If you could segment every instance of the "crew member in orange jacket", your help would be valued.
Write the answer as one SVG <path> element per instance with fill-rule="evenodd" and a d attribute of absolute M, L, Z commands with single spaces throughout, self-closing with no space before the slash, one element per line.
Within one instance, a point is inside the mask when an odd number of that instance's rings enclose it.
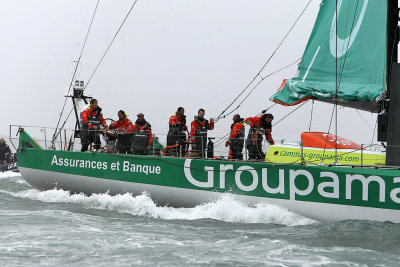
<path fill-rule="evenodd" d="M 186 153 L 186 146 L 185 142 L 187 137 L 186 136 L 187 127 L 186 122 L 186 117 L 184 114 L 184 108 L 179 106 L 176 113 L 170 117 L 169 122 L 169 131 L 167 137 L 167 146 L 179 145 L 174 147 L 167 150 L 167 155 L 179 155 L 184 156 Z"/>
<path fill-rule="evenodd" d="M 102 110 L 98 105 L 97 99 L 91 99 L 88 108 L 81 112 L 81 122 L 82 126 L 81 135 L 81 140 L 82 146 L 81 151 L 83 152 L 87 151 L 90 143 L 94 142 L 95 149 L 100 149 L 100 145 L 101 145 L 99 133 L 102 125 L 104 129 L 109 129 L 105 121 L 101 112 Z"/>
<path fill-rule="evenodd" d="M 190 133 L 192 141 L 192 150 L 199 153 L 199 157 L 204 157 L 205 155 L 205 151 L 207 143 L 207 131 L 209 130 L 213 130 L 214 128 L 214 120 L 212 117 L 209 121 L 204 118 L 205 112 L 205 110 L 201 108 L 198 112 L 198 115 L 194 117 L 194 119 L 191 124 L 191 131 Z"/>
<path fill-rule="evenodd" d="M 263 136 L 264 134 L 267 141 L 272 146 L 274 143 L 271 132 L 272 132 L 272 125 L 271 123 L 273 119 L 273 114 L 263 114 L 266 112 L 263 110 L 261 115 L 253 117 L 246 118 L 245 123 L 250 124 L 250 128 L 247 139 L 246 144 L 249 154 L 249 159 L 264 159 L 265 155 L 262 150 L 262 146 Z"/>
<path fill-rule="evenodd" d="M 126 114 L 122 109 L 118 113 L 118 117 L 119 119 L 112 124 L 111 124 L 109 128 L 112 129 L 116 129 L 118 134 L 117 133 L 118 139 L 118 152 L 121 154 L 131 154 L 133 153 L 132 149 L 133 133 L 133 124 Z"/>
<path fill-rule="evenodd" d="M 140 112 L 137 116 L 137 119 L 133 128 L 134 137 L 133 138 L 133 153 L 136 155 L 147 155 L 148 151 L 150 148 L 152 141 L 152 135 L 151 126 L 144 118 L 144 114 Z"/>
<path fill-rule="evenodd" d="M 226 147 L 230 147 L 229 155 L 229 159 L 243 159 L 243 155 L 242 152 L 244 145 L 245 130 L 245 126 L 244 119 L 239 116 L 241 115 L 237 114 L 236 113 L 233 117 L 233 122 L 231 126 L 231 132 L 228 140 L 225 144 Z"/>

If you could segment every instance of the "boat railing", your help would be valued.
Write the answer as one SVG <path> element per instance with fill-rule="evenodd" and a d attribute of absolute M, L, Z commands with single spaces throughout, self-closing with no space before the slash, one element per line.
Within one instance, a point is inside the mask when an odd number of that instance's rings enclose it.
<path fill-rule="evenodd" d="M 167 146 L 167 134 L 153 133 L 152 146 L 148 147 L 145 155 L 171 157 L 228 159 L 229 153 L 229 145 L 227 148 L 226 143 L 229 139 L 225 136 L 220 138 L 208 136 L 206 146 L 202 149 L 193 149 L 192 145 L 194 141 L 184 138 L 184 142 L 178 141 L 174 144 Z M 56 129 L 51 127 L 32 126 L 10 125 L 9 138 L 12 145 L 17 150 L 19 142 L 18 133 L 22 127 L 28 132 L 43 149 L 60 150 L 77 151 L 81 151 L 81 139 L 74 129 L 63 129 L 54 141 L 53 136 Z M 276 140 L 274 144 L 298 149 L 301 157 L 292 164 L 305 164 L 309 163 L 316 164 L 323 163 L 322 160 L 306 158 L 304 150 L 311 147 L 304 147 L 302 142 L 289 140 Z M 102 147 L 98 152 L 118 153 L 118 148 L 115 137 L 118 133 L 114 131 L 101 131 L 102 135 L 101 139 Z M 360 149 L 351 149 L 345 153 L 361 153 L 361 165 L 363 165 L 365 153 L 374 152 L 378 152 L 385 153 L 385 148 L 380 144 L 363 144 Z M 247 161 L 249 157 L 246 147 L 246 138 L 244 139 L 242 153 L 243 161 Z M 267 154 L 270 144 L 264 139 L 261 152 Z M 94 151 L 94 146 L 89 149 Z M 197 153 L 201 150 L 204 153 Z M 184 149 L 180 149 L 183 145 Z"/>
<path fill-rule="evenodd" d="M 228 158 L 229 152 L 229 147 L 224 146 L 229 139 L 228 137 L 218 137 L 208 136 L 204 148 L 193 149 L 192 146 L 194 142 L 185 135 L 185 141 L 181 144 L 177 142 L 171 146 L 167 146 L 167 134 L 163 133 L 153 133 L 152 145 L 148 150 L 146 155 L 171 157 L 194 158 L 216 158 L 221 159 Z M 18 134 L 21 129 L 25 129 L 38 145 L 44 149 L 49 150 L 57 150 L 80 151 L 82 146 L 80 136 L 76 134 L 76 130 L 67 128 L 61 130 L 54 141 L 53 136 L 56 129 L 52 127 L 17 125 L 10 125 L 9 130 L 9 139 L 13 147 L 17 150 L 19 145 L 19 138 Z M 101 138 L 101 152 L 118 153 L 118 147 L 112 137 L 112 135 L 116 136 L 118 132 L 111 130 L 106 131 L 100 130 L 91 130 L 95 132 L 98 131 L 102 133 Z M 247 148 L 243 147 L 243 160 L 248 160 L 248 155 Z M 268 150 L 268 145 L 264 141 L 262 149 L 264 151 Z M 180 151 L 179 146 L 184 145 L 184 149 Z M 106 132 L 106 134 L 112 138 L 104 138 Z M 91 145 L 90 150 L 95 149 Z M 200 140 L 199 144 L 204 144 Z M 197 153 L 200 151 L 204 153 Z M 201 139 L 202 137 L 197 137 Z"/>
<path fill-rule="evenodd" d="M 66 150 L 71 137 L 75 134 L 75 129 L 70 129 L 66 128 L 61 131 L 57 138 L 53 141 L 53 135 L 57 128 L 50 127 L 36 126 L 26 125 L 28 126 L 22 125 L 10 125 L 9 130 L 9 139 L 13 147 L 17 149 L 19 145 L 19 133 L 21 129 L 25 129 L 34 140 L 44 149 L 62 150 Z"/>

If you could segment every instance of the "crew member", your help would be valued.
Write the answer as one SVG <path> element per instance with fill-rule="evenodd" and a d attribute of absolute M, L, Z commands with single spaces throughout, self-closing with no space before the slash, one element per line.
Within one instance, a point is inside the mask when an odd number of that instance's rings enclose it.
<path fill-rule="evenodd" d="M 110 125 L 110 129 L 116 129 L 118 133 L 118 152 L 121 154 L 131 154 L 133 153 L 132 149 L 133 133 L 133 124 L 126 114 L 122 109 L 118 113 L 118 117 L 119 119 L 112 124 Z"/>
<path fill-rule="evenodd" d="M 233 122 L 231 126 L 231 132 L 228 140 L 225 144 L 226 147 L 230 147 L 229 155 L 229 159 L 238 159 L 242 160 L 243 156 L 242 151 L 244 146 L 245 126 L 244 119 L 239 116 L 241 115 L 237 114 L 236 113 L 233 117 Z"/>
<path fill-rule="evenodd" d="M 3 138 L 0 138 L 0 164 L 4 164 L 8 162 L 11 156 L 11 151 L 8 145 Z"/>
<path fill-rule="evenodd" d="M 133 127 L 134 138 L 133 139 L 133 153 L 136 155 L 147 155 L 148 151 L 150 148 L 152 141 L 152 135 L 151 126 L 144 118 L 144 114 L 140 112 L 137 116 L 137 119 L 134 126 Z"/>
<path fill-rule="evenodd" d="M 93 142 L 96 150 L 100 149 L 101 144 L 99 134 L 101 130 L 102 125 L 104 129 L 108 129 L 108 128 L 101 112 L 102 110 L 98 105 L 97 99 L 91 99 L 88 107 L 81 114 L 81 122 L 82 126 L 81 137 L 81 141 L 82 145 L 81 152 L 84 152 L 88 150 L 89 144 Z"/>
<path fill-rule="evenodd" d="M 247 139 L 246 144 L 248 150 L 249 156 L 249 160 L 262 160 L 265 158 L 265 154 L 263 153 L 262 148 L 263 135 L 265 135 L 266 140 L 270 145 L 274 144 L 271 133 L 272 131 L 272 127 L 271 123 L 273 119 L 273 114 L 263 114 L 267 111 L 263 110 L 261 115 L 253 117 L 246 118 L 245 122 L 250 124 L 250 128 Z"/>
<path fill-rule="evenodd" d="M 192 155 L 201 157 L 205 156 L 205 151 L 207 143 L 207 131 L 209 130 L 213 130 L 214 128 L 214 120 L 212 117 L 209 121 L 204 118 L 205 112 L 205 110 L 201 108 L 198 112 L 198 115 L 194 117 L 194 119 L 192 123 L 191 124 L 191 131 L 190 133 L 192 141 L 192 149 L 194 153 L 192 153 Z"/>
<path fill-rule="evenodd" d="M 186 122 L 186 117 L 184 114 L 184 108 L 179 106 L 176 113 L 170 117 L 169 122 L 169 131 L 167 137 L 167 147 L 172 147 L 167 150 L 167 155 L 179 155 L 184 156 L 186 151 L 186 144 L 185 142 L 187 137 L 186 136 L 187 127 Z"/>

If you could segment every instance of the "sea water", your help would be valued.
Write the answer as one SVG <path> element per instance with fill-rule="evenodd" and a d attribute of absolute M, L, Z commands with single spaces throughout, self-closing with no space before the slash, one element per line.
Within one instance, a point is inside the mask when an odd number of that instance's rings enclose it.
<path fill-rule="evenodd" d="M 146 193 L 135 197 L 128 194 L 113 196 L 102 194 L 87 196 L 80 194 L 72 195 L 65 191 L 55 190 L 41 192 L 28 185 L 17 173 L 0 173 L 0 266 L 33 266 L 42 265 L 55 266 L 59 265 L 78 266 L 130 266 L 135 265 L 190 266 L 219 265 L 254 266 L 270 265 L 275 266 L 318 266 L 322 265 L 337 266 L 361 266 L 365 265 L 400 266 L 400 224 L 360 221 L 322 222 L 303 217 L 276 206 L 263 203 L 253 206 L 248 206 L 236 200 L 234 196 L 227 194 L 217 201 L 192 208 L 177 208 L 157 206 Z"/>

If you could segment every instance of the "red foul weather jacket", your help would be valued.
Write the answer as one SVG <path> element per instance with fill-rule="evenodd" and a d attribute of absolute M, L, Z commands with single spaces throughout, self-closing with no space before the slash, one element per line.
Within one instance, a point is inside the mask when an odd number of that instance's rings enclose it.
<path fill-rule="evenodd" d="M 178 127 L 178 123 L 181 124 L 182 124 L 182 121 L 180 115 L 175 113 L 175 114 L 170 117 L 169 121 L 169 125 L 170 129 L 174 129 Z M 182 125 L 182 131 L 186 131 L 187 129 L 187 127 L 185 123 L 184 125 Z"/>
<path fill-rule="evenodd" d="M 207 130 L 213 130 L 214 128 L 214 122 L 209 122 L 209 121 L 205 119 L 202 121 L 197 118 L 197 115 L 193 121 L 192 120 L 191 127 L 190 136 L 194 139 L 197 137 L 195 136 L 200 136 L 202 131 Z"/>
<path fill-rule="evenodd" d="M 114 122 L 114 123 L 110 125 L 110 129 L 115 129 L 120 132 L 123 133 L 131 133 L 135 132 L 133 130 L 134 127 L 133 124 L 130 119 L 129 119 L 126 117 L 121 120 L 118 120 Z"/>
<path fill-rule="evenodd" d="M 238 122 L 234 123 L 231 126 L 231 132 L 228 140 L 226 144 L 227 145 L 228 145 L 233 142 L 237 141 L 237 139 L 245 137 L 244 136 L 245 126 L 242 120 Z"/>
<path fill-rule="evenodd" d="M 261 115 L 253 117 L 249 117 L 245 119 L 245 123 L 250 124 L 251 128 L 249 135 L 250 135 L 252 129 L 257 128 L 261 128 L 261 118 L 263 115 L 262 113 Z M 266 128 L 262 128 L 265 130 L 265 135 L 266 139 L 270 145 L 274 145 L 274 140 L 273 140 L 271 132 L 272 132 L 272 126 L 270 126 Z"/>
<path fill-rule="evenodd" d="M 108 128 L 104 119 L 102 113 L 97 114 L 97 111 L 93 111 L 93 106 L 82 111 L 81 116 L 83 127 L 88 127 L 89 129 L 93 129 L 93 126 L 100 126 L 100 124 L 106 128 Z"/>

